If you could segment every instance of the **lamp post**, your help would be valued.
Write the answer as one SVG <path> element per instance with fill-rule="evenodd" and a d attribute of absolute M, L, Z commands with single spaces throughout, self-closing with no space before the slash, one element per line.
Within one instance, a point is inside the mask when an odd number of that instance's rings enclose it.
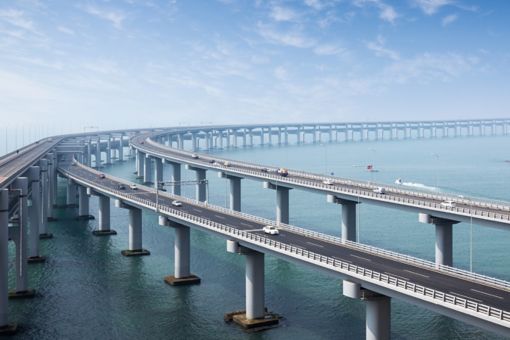
<path fill-rule="evenodd" d="M 205 184 L 206 186 L 206 199 L 205 203 L 206 205 L 209 199 L 209 191 L 208 184 L 209 184 L 207 179 L 202 179 L 204 180 L 194 181 L 159 181 L 157 186 L 156 187 L 156 212 L 159 213 L 159 194 L 160 188 L 162 188 L 166 185 L 174 186 L 177 185 L 181 186 L 184 185 L 196 185 Z"/>

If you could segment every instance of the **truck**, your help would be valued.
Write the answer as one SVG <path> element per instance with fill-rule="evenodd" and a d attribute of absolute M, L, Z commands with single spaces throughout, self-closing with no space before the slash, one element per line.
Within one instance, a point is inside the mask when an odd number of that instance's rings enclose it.
<path fill-rule="evenodd" d="M 283 168 L 279 168 L 277 171 L 277 173 L 283 177 L 287 177 L 288 175 L 289 174 L 287 169 Z"/>

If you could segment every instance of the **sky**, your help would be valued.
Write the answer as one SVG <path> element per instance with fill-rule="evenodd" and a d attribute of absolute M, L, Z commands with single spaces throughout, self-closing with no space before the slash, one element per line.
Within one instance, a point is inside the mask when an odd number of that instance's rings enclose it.
<path fill-rule="evenodd" d="M 510 1 L 438 0 L 298 0 L 294 1 L 178 0 L 167 1 L 145 0 L 46 0 L 0 0 L 0 134 L 9 129 L 27 129 L 35 134 L 117 128 L 206 124 L 243 123 L 409 120 L 510 117 Z"/>

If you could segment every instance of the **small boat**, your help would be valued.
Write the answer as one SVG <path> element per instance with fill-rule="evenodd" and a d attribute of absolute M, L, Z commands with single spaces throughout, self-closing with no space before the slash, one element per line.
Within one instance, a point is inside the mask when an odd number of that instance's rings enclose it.
<path fill-rule="evenodd" d="M 367 165 L 366 170 L 369 172 L 378 172 L 378 170 L 374 169 L 373 165 L 372 164 L 368 164 L 370 165 Z"/>
<path fill-rule="evenodd" d="M 402 185 L 403 183 L 402 179 L 401 178 L 397 178 L 394 183 L 398 185 Z"/>

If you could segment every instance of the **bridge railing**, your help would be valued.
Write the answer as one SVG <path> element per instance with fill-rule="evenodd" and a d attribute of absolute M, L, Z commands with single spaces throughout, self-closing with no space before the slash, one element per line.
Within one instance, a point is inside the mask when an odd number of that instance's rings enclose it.
<path fill-rule="evenodd" d="M 72 175 L 69 171 L 64 171 L 68 176 L 78 181 L 88 182 L 91 187 L 97 187 L 115 196 L 167 215 L 194 224 L 231 236 L 292 257 L 301 259 L 306 261 L 352 277 L 391 287 L 397 291 L 406 292 L 411 295 L 420 296 L 425 300 L 429 299 L 464 308 L 475 313 L 480 313 L 494 319 L 510 322 L 510 313 L 469 299 L 460 297 L 414 283 L 402 278 L 372 270 L 344 261 L 326 256 L 268 238 L 264 236 L 248 232 L 198 216 L 167 206 L 158 205 L 154 202 L 145 198 L 102 186 L 90 181 Z M 366 246 L 360 248 L 373 251 L 373 247 Z M 327 240 L 334 240 L 337 238 L 327 236 Z M 348 244 L 352 246 L 359 247 L 359 244 Z M 384 253 L 393 256 L 390 252 L 384 251 Z M 245 219 L 250 215 L 242 214 Z M 208 205 L 192 203 L 206 207 Z M 294 231 L 300 228 L 294 227 Z M 168 197 L 177 197 L 172 195 Z"/>

